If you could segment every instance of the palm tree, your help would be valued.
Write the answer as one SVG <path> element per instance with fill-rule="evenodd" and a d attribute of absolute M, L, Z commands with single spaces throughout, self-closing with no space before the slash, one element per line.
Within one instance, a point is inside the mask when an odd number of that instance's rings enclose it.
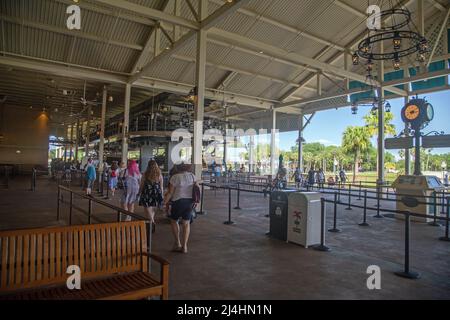
<path fill-rule="evenodd" d="M 375 113 L 371 112 L 365 116 L 364 117 L 367 129 L 371 138 L 378 136 L 378 113 Z M 392 122 L 394 118 L 394 114 L 390 112 L 386 112 L 385 114 L 384 125 L 385 126 L 384 131 L 385 135 L 390 136 L 395 136 L 396 134 L 396 130 L 395 126 Z"/>
<path fill-rule="evenodd" d="M 360 161 L 361 154 L 367 150 L 371 146 L 370 139 L 370 135 L 368 129 L 365 127 L 353 127 L 349 126 L 345 131 L 343 135 L 343 140 L 342 145 L 345 152 L 352 155 L 354 160 L 353 171 L 353 182 L 355 182 L 357 171 L 358 165 Z"/>

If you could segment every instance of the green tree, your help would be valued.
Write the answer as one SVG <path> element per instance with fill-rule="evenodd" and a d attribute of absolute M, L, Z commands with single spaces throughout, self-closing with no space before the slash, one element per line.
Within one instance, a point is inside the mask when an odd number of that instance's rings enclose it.
<path fill-rule="evenodd" d="M 373 113 L 371 112 L 365 116 L 364 117 L 367 129 L 371 138 L 378 136 L 378 113 Z M 394 119 L 394 114 L 390 112 L 386 112 L 385 115 L 384 133 L 388 136 L 392 136 L 396 135 L 396 130 L 395 125 L 391 123 Z"/>
<path fill-rule="evenodd" d="M 344 152 L 353 156 L 353 182 L 355 181 L 358 167 L 360 162 L 361 154 L 367 150 L 371 146 L 370 140 L 370 136 L 369 132 L 366 127 L 354 127 L 350 126 L 344 131 L 342 145 Z"/>

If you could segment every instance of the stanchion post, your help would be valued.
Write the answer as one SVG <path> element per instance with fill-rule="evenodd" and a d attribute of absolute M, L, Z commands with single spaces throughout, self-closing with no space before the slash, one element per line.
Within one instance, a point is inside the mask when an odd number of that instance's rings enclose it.
<path fill-rule="evenodd" d="M 110 181 L 110 174 L 107 174 L 107 179 L 106 194 L 105 199 L 108 200 L 109 198 Z"/>
<path fill-rule="evenodd" d="M 380 214 L 380 199 L 381 195 L 380 192 L 381 188 L 379 187 L 377 190 L 377 202 L 376 206 L 377 210 L 377 214 L 373 217 L 379 219 L 384 218 L 384 216 Z"/>
<path fill-rule="evenodd" d="M 57 196 L 57 221 L 61 220 L 60 219 L 60 201 L 61 191 L 59 186 L 58 185 Z"/>
<path fill-rule="evenodd" d="M 338 188 L 338 203 L 341 203 L 341 181 L 339 181 Z"/>
<path fill-rule="evenodd" d="M 437 193 L 435 190 L 433 193 L 433 207 L 434 211 L 433 216 L 433 221 L 428 223 L 428 225 L 433 226 L 441 226 L 437 221 L 437 214 L 438 208 L 437 201 Z M 425 200 L 428 201 L 428 198 Z"/>
<path fill-rule="evenodd" d="M 364 190 L 364 201 L 363 218 L 363 222 L 358 225 L 360 226 L 369 226 L 369 224 L 367 222 L 367 190 Z"/>
<path fill-rule="evenodd" d="M 348 198 L 348 208 L 347 206 L 346 210 L 352 210 L 351 203 L 351 197 L 352 187 L 351 189 L 352 184 L 350 183 L 349 182 L 349 186 L 348 193 L 349 191 Z"/>
<path fill-rule="evenodd" d="M 117 222 L 121 222 L 121 213 L 118 209 L 117 214 Z"/>
<path fill-rule="evenodd" d="M 233 225 L 234 223 L 231 219 L 231 189 L 232 188 L 228 187 L 228 221 L 225 221 L 224 224 L 227 225 Z"/>
<path fill-rule="evenodd" d="M 332 250 L 329 247 L 325 246 L 325 222 L 326 224 L 325 217 L 325 200 L 323 197 L 321 200 L 321 241 L 320 245 L 313 246 L 312 248 L 315 250 L 325 252 Z"/>
<path fill-rule="evenodd" d="M 362 189 L 362 181 L 359 181 L 359 186 L 358 199 L 356 200 L 363 200 L 361 199 Z"/>
<path fill-rule="evenodd" d="M 237 204 L 235 208 L 233 209 L 237 210 L 241 210 L 240 203 L 240 185 L 238 181 L 237 183 L 237 188 L 238 186 L 237 195 Z"/>
<path fill-rule="evenodd" d="M 88 201 L 88 223 L 90 226 L 91 222 L 92 206 L 92 201 L 90 198 Z"/>
<path fill-rule="evenodd" d="M 417 279 L 421 276 L 418 273 L 410 271 L 410 221 L 411 217 L 409 212 L 405 212 L 405 254 L 404 269 L 403 271 L 395 272 L 395 275 L 405 278 L 412 279 Z"/>
<path fill-rule="evenodd" d="M 334 196 L 334 211 L 333 224 L 333 228 L 328 230 L 329 232 L 336 233 L 340 233 L 341 231 L 341 230 L 337 228 L 337 193 L 335 193 Z"/>
<path fill-rule="evenodd" d="M 69 216 L 69 225 L 72 225 L 72 221 L 73 205 L 73 192 L 70 192 L 70 199 Z"/>
<path fill-rule="evenodd" d="M 201 187 L 201 194 L 200 211 L 196 213 L 199 215 L 206 215 L 206 211 L 204 209 L 204 185 L 202 182 Z"/>
<path fill-rule="evenodd" d="M 445 205 L 445 191 L 442 191 L 441 204 L 441 214 L 446 214 Z"/>
<path fill-rule="evenodd" d="M 449 231 L 449 227 L 450 221 L 449 223 L 450 215 L 450 198 L 447 198 L 447 204 L 446 217 L 447 221 L 446 219 L 445 229 L 446 228 L 445 232 L 445 236 L 440 238 L 438 239 L 442 241 L 450 242 Z"/>

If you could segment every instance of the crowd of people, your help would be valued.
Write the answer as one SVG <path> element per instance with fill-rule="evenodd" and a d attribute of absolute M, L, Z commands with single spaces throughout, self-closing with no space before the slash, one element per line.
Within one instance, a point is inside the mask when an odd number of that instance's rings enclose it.
<path fill-rule="evenodd" d="M 175 165 L 170 172 L 167 186 L 165 187 L 162 173 L 156 161 L 150 160 L 144 173 L 140 172 L 138 164 L 135 160 L 129 160 L 127 164 L 115 162 L 110 166 L 104 164 L 104 171 L 108 177 L 109 187 L 114 198 L 117 189 L 121 189 L 120 204 L 123 209 L 131 213 L 135 213 L 135 205 L 142 207 L 146 218 L 152 223 L 152 233 L 156 230 L 155 216 L 158 211 L 162 210 L 171 221 L 171 227 L 174 238 L 173 251 L 187 253 L 190 230 L 190 226 L 195 216 L 195 209 L 199 200 L 195 195 L 194 189 L 198 188 L 196 177 L 192 172 L 192 166 L 185 164 Z M 95 162 L 89 158 L 84 168 L 86 179 L 86 194 L 92 198 L 92 187 L 97 178 Z M 131 221 L 132 217 L 128 215 L 121 215 L 121 221 Z"/>

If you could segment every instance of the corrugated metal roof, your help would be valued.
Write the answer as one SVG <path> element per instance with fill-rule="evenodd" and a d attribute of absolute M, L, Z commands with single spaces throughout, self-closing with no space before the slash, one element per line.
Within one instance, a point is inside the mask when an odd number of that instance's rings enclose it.
<path fill-rule="evenodd" d="M 94 0 L 85 0 L 79 3 L 82 8 L 82 31 L 67 33 L 65 8 L 73 2 L 66 0 L 0 0 L 1 29 L 0 50 L 14 54 L 124 73 L 130 73 L 149 37 L 153 48 L 152 21 L 141 14 L 114 9 L 106 4 L 100 4 Z M 341 52 L 335 48 L 326 46 L 323 41 L 330 41 L 344 47 L 365 30 L 365 18 L 354 14 L 332 0 L 250 0 L 243 8 L 219 22 L 216 27 L 284 50 L 326 62 Z M 294 88 L 289 82 L 300 83 L 311 75 L 311 71 L 279 60 L 275 61 L 259 50 L 238 48 L 212 40 L 208 42 L 207 51 L 208 64 L 206 78 L 208 87 L 216 87 L 232 71 L 237 74 L 229 81 L 226 90 L 235 93 L 269 99 L 278 99 Z M 171 81 L 193 84 L 195 75 L 194 63 L 190 59 L 196 58 L 196 42 L 195 38 L 180 49 L 175 56 L 166 58 L 151 68 L 149 76 Z M 165 12 L 173 14 L 174 0 L 126 0 L 136 4 L 160 10 L 165 7 Z M 425 11 L 427 30 L 439 19 L 439 10 L 430 4 Z M 339 0 L 364 14 L 367 2 L 358 0 Z M 180 16 L 194 21 L 194 16 L 185 1 L 181 1 Z M 210 0 L 208 7 L 209 14 L 215 12 L 223 2 L 216 0 Z M 336 89 L 336 84 L 328 80 L 323 80 L 323 91 Z M 296 95 L 306 97 L 316 94 L 310 89 L 299 89 Z M 170 46 L 169 40 L 162 34 L 160 47 L 163 51 Z M 151 52 L 143 55 L 144 66 L 152 61 L 153 56 Z M 409 7 L 415 20 L 417 7 L 414 0 Z M 343 68 L 343 58 L 337 58 L 332 64 Z M 364 74 L 364 66 L 355 67 L 350 66 L 353 71 Z M 164 27 L 173 39 L 173 28 L 165 23 Z M 32 92 L 38 102 L 42 97 L 36 92 Z M 320 37 L 322 41 L 312 40 L 313 36 Z M 192 0 L 192 4 L 198 7 L 198 0 Z M 75 80 L 67 83 L 80 86 Z M 447 5 L 447 1 L 439 0 L 440 4 Z M 315 81 L 311 80 L 310 86 L 315 87 Z M 443 50 L 439 45 L 438 54 Z M 183 32 L 189 31 L 181 27 Z"/>

